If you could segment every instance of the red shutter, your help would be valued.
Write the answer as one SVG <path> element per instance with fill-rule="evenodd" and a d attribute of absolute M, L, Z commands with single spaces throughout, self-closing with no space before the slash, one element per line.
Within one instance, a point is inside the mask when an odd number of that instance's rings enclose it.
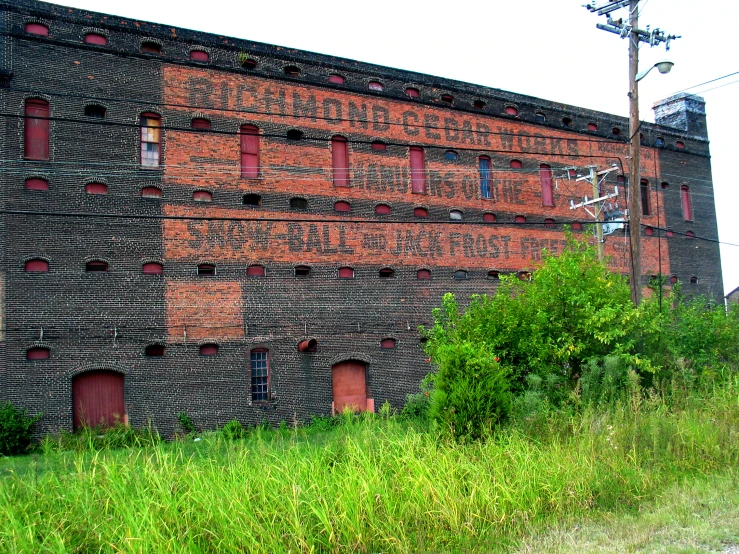
<path fill-rule="evenodd" d="M 542 197 L 542 204 L 545 206 L 553 206 L 553 198 L 552 179 L 551 168 L 546 164 L 540 164 L 540 177 Z"/>
<path fill-rule="evenodd" d="M 415 193 L 426 194 L 425 162 L 424 151 L 421 147 L 410 147 L 410 162 L 411 170 L 412 192 Z"/>
<path fill-rule="evenodd" d="M 194 61 L 205 62 L 209 62 L 209 55 L 207 52 L 199 50 L 194 50 L 190 52 L 190 59 Z"/>
<path fill-rule="evenodd" d="M 505 112 L 507 115 L 511 115 L 514 116 L 518 115 L 518 109 L 512 106 L 508 106 L 505 108 Z"/>
<path fill-rule="evenodd" d="M 648 182 L 645 178 L 640 181 L 640 187 L 642 206 L 642 214 L 646 216 L 650 215 L 649 191 L 649 187 Z"/>
<path fill-rule="evenodd" d="M 522 162 L 519 160 L 515 160 L 515 159 L 510 161 L 510 167 L 513 169 L 521 169 L 522 167 Z"/>
<path fill-rule="evenodd" d="M 362 362 L 354 361 L 346 361 L 334 365 L 332 369 L 332 381 L 334 408 L 335 412 L 340 413 L 347 407 L 356 411 L 365 411 L 367 407 L 366 374 L 365 366 Z"/>
<path fill-rule="evenodd" d="M 348 149 L 348 144 L 346 138 L 339 136 L 332 137 L 332 157 L 333 179 L 334 185 L 339 186 L 349 186 Z"/>
<path fill-rule="evenodd" d="M 375 209 L 375 213 L 379 215 L 390 215 L 391 213 L 391 207 L 385 204 L 378 204 Z"/>
<path fill-rule="evenodd" d="M 343 76 L 336 74 L 330 74 L 328 80 L 330 83 L 339 84 L 344 84 L 345 80 Z"/>
<path fill-rule="evenodd" d="M 348 267 L 341 267 L 343 268 L 339 268 L 338 274 L 340 278 L 345 278 L 349 279 L 354 277 L 354 271 L 352 268 Z"/>
<path fill-rule="evenodd" d="M 261 265 L 252 265 L 247 267 L 247 276 L 264 276 L 265 274 L 265 267 Z"/>
<path fill-rule="evenodd" d="M 692 213 L 692 208 L 689 187 L 682 185 L 681 188 L 682 202 L 683 216 L 684 220 L 688 221 L 692 221 L 693 218 Z"/>
<path fill-rule="evenodd" d="M 211 130 L 211 123 L 209 120 L 202 118 L 193 118 L 191 122 L 191 128 L 199 130 Z"/>
<path fill-rule="evenodd" d="M 351 207 L 350 203 L 343 201 L 339 201 L 334 204 L 334 207 L 335 211 L 340 212 L 349 212 L 351 211 Z"/>
<path fill-rule="evenodd" d="M 163 274 L 163 265 L 155 262 L 150 262 L 152 263 L 147 263 L 142 266 L 142 274 L 153 275 Z"/>
<path fill-rule="evenodd" d="M 103 35 L 95 33 L 89 33 L 85 35 L 84 42 L 88 44 L 100 45 L 103 46 L 107 45 L 107 38 Z"/>
<path fill-rule="evenodd" d="M 162 190 L 156 187 L 149 186 L 141 188 L 141 196 L 145 198 L 162 198 Z"/>
<path fill-rule="evenodd" d="M 27 23 L 25 26 L 25 33 L 33 34 L 45 37 L 49 35 L 49 28 L 43 24 L 35 23 Z"/>
<path fill-rule="evenodd" d="M 25 271 L 28 272 L 44 272 L 44 273 L 49 271 L 49 264 L 46 260 L 40 259 L 32 259 L 25 262 Z"/>
<path fill-rule="evenodd" d="M 420 97 L 420 93 L 419 93 L 418 89 L 412 88 L 410 87 L 405 89 L 405 91 L 406 95 L 412 98 L 416 98 Z"/>
<path fill-rule="evenodd" d="M 85 185 L 85 189 L 86 193 L 91 194 L 108 194 L 108 186 L 102 183 L 89 183 Z"/>
<path fill-rule="evenodd" d="M 217 355 L 219 347 L 218 344 L 212 343 L 207 344 L 200 345 L 200 356 L 213 356 Z"/>
<path fill-rule="evenodd" d="M 200 202 L 212 202 L 212 193 L 208 191 L 204 191 L 195 191 L 193 194 L 193 200 Z"/>
<path fill-rule="evenodd" d="M 426 280 L 431 279 L 431 271 L 427 269 L 419 269 L 417 272 L 417 279 L 424 280 Z"/>
<path fill-rule="evenodd" d="M 490 223 L 492 223 L 496 221 L 496 215 L 492 213 L 484 213 L 483 216 L 483 222 Z"/>
<path fill-rule="evenodd" d="M 384 349 L 391 349 L 395 348 L 396 344 L 396 340 L 392 338 L 381 339 L 381 348 Z"/>
<path fill-rule="evenodd" d="M 46 179 L 38 178 L 30 178 L 25 180 L 25 188 L 28 190 L 38 190 L 45 191 L 49 189 L 49 184 Z"/>
<path fill-rule="evenodd" d="M 590 131 L 597 131 L 598 127 L 597 124 L 593 123 L 588 123 L 587 128 Z"/>
<path fill-rule="evenodd" d="M 31 360 L 50 359 L 50 349 L 43 347 L 34 347 L 36 348 L 31 348 L 27 350 L 26 355 L 26 360 Z"/>
<path fill-rule="evenodd" d="M 49 160 L 49 103 L 40 99 L 27 99 L 25 105 L 25 158 L 33 160 Z"/>
<path fill-rule="evenodd" d="M 527 222 L 526 221 L 526 217 L 522 215 L 516 215 L 514 218 L 514 222 L 519 223 Z"/>
<path fill-rule="evenodd" d="M 259 178 L 259 129 L 253 125 L 243 125 L 241 128 L 241 176 L 245 178 Z"/>
<path fill-rule="evenodd" d="M 108 371 L 93 371 L 76 376 L 72 382 L 74 425 L 75 429 L 85 426 L 111 426 L 119 422 L 124 423 L 125 410 L 124 397 L 124 375 Z"/>
<path fill-rule="evenodd" d="M 418 207 L 414 208 L 414 216 L 417 217 L 428 217 L 428 210 L 425 208 L 421 207 Z"/>

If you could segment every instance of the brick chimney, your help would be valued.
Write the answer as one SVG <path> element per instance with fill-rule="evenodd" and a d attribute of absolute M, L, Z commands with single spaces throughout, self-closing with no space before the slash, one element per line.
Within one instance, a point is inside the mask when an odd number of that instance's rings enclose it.
<path fill-rule="evenodd" d="M 659 125 L 675 128 L 694 138 L 707 139 L 707 130 L 705 106 L 705 100 L 701 97 L 686 93 L 679 93 L 654 104 L 653 109 L 655 113 L 655 122 Z"/>

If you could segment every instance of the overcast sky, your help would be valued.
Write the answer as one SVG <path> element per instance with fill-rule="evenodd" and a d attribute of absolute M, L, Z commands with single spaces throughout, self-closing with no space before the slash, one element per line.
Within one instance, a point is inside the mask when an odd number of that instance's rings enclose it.
<path fill-rule="evenodd" d="M 596 29 L 596 23 L 606 21 L 582 7 L 586 0 L 519 0 L 515 2 L 456 0 L 452 2 L 327 0 L 264 2 L 238 2 L 231 0 L 57 0 L 59 4 L 327 54 L 456 79 L 628 117 L 628 43 L 616 35 Z M 642 46 L 640 70 L 666 57 L 676 64 L 668 76 L 653 72 L 640 83 L 640 116 L 647 121 L 653 121 L 652 104 L 674 93 L 739 70 L 738 48 L 732 27 L 739 18 L 739 1 L 641 0 L 640 28 L 650 25 L 681 36 L 670 48 Z M 738 126 L 736 100 L 739 95 L 739 74 L 688 91 L 706 98 L 713 175 L 720 241 L 739 245 L 739 186 L 731 172 L 732 146 Z M 739 287 L 739 246 L 721 245 L 725 292 Z"/>

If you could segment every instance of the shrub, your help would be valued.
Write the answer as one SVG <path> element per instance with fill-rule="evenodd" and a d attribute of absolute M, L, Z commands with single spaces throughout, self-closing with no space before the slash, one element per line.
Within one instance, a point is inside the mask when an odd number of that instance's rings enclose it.
<path fill-rule="evenodd" d="M 480 439 L 501 421 L 506 419 L 510 411 L 511 397 L 506 369 L 501 366 L 489 347 L 484 344 L 475 344 L 465 341 L 458 344 L 450 344 L 437 351 L 438 371 L 434 377 L 435 387 L 430 396 L 431 400 L 429 410 L 430 417 L 457 439 Z"/>
<path fill-rule="evenodd" d="M 7 455 L 21 454 L 27 451 L 32 441 L 33 428 L 42 415 L 29 416 L 26 409 L 15 407 L 8 401 L 0 405 L 0 455 Z"/>
<path fill-rule="evenodd" d="M 428 420 L 430 401 L 430 395 L 433 388 L 433 373 L 429 373 L 420 383 L 420 392 L 407 395 L 406 402 L 401 411 L 401 416 L 407 419 L 417 420 L 423 422 Z"/>
<path fill-rule="evenodd" d="M 234 419 L 226 423 L 221 430 L 221 434 L 228 440 L 234 440 L 243 438 L 245 434 L 245 431 L 242 425 L 238 420 Z"/>
<path fill-rule="evenodd" d="M 194 423 L 190 416 L 186 412 L 182 411 L 177 414 L 177 417 L 181 427 L 186 434 L 190 434 L 195 432 L 196 430 Z"/>
<path fill-rule="evenodd" d="M 582 402 L 588 404 L 611 404 L 622 398 L 628 384 L 629 367 L 622 357 L 615 356 L 607 356 L 600 358 L 594 358 L 588 361 L 583 370 L 583 374 L 580 381 Z"/>

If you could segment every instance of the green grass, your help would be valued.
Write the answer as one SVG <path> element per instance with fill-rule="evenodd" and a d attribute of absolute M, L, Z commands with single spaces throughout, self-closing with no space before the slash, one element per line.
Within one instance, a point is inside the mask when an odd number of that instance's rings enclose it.
<path fill-rule="evenodd" d="M 321 433 L 308 429 L 251 432 L 245 440 L 227 441 L 213 433 L 199 442 L 187 440 L 132 449 L 60 452 L 49 448 L 45 454 L 0 460 L 0 550 L 6 552 L 412 552 L 575 551 L 567 542 L 603 537 L 601 551 L 608 551 L 608 540 L 620 538 L 626 552 L 631 536 L 619 526 L 636 526 L 645 538 L 661 521 L 669 529 L 690 520 L 692 486 L 707 498 L 723 494 L 729 524 L 737 521 L 736 467 L 739 460 L 739 382 L 735 381 L 699 398 L 688 397 L 669 408 L 661 399 L 633 400 L 608 411 L 588 410 L 576 415 L 551 414 L 538 420 L 505 427 L 486 442 L 460 445 L 396 418 L 358 418 Z M 705 539 L 708 546 L 732 541 L 732 535 L 714 536 Z M 671 503 L 679 506 L 667 515 L 664 509 Z M 682 504 L 671 501 L 669 494 L 684 500 Z"/>

